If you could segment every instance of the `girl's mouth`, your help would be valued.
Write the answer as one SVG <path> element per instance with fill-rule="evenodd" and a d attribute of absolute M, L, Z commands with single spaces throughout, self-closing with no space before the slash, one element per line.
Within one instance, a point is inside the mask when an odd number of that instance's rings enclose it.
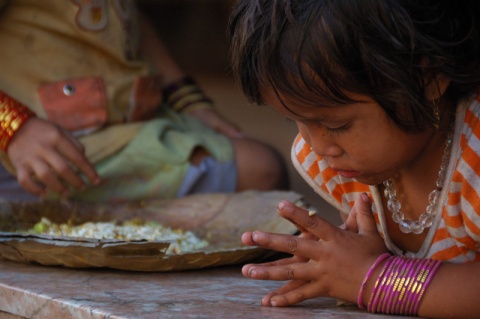
<path fill-rule="evenodd" d="M 360 172 L 352 170 L 341 170 L 334 169 L 338 174 L 344 177 L 349 178 L 354 178 L 360 175 Z"/>

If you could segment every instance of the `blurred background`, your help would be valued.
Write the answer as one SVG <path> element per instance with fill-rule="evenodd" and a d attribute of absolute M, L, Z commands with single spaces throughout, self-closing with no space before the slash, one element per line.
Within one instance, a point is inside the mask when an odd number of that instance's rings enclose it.
<path fill-rule="evenodd" d="M 303 195 L 307 203 L 311 205 L 325 218 L 338 225 L 340 221 L 338 212 L 320 198 L 297 173 L 290 162 L 290 151 L 293 140 L 297 133 L 296 125 L 292 121 L 287 121 L 268 107 L 252 105 L 246 100 L 240 88 L 233 80 L 229 67 L 229 44 L 226 29 L 231 8 L 234 0 L 137 0 L 141 9 L 149 16 L 170 52 L 186 72 L 195 77 L 199 84 L 215 102 L 218 109 L 227 118 L 238 124 L 247 136 L 256 138 L 274 146 L 282 153 L 288 164 L 291 189 Z"/>

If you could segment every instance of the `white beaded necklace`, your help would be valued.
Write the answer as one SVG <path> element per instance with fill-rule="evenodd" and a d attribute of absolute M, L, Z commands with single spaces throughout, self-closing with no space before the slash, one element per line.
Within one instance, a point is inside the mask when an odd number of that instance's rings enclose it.
<path fill-rule="evenodd" d="M 393 180 L 389 179 L 383 182 L 384 188 L 384 194 L 387 200 L 387 206 L 392 215 L 392 220 L 399 224 L 400 229 L 403 233 L 407 233 L 421 234 L 425 229 L 430 227 L 433 223 L 435 215 L 434 215 L 437 202 L 442 190 L 445 179 L 446 170 L 449 160 L 452 141 L 453 130 L 450 129 L 445 147 L 441 165 L 436 183 L 436 188 L 429 195 L 429 202 L 425 212 L 420 215 L 417 221 L 413 221 L 405 217 L 401 210 L 401 204 L 396 197 L 396 191 L 393 184 Z"/>

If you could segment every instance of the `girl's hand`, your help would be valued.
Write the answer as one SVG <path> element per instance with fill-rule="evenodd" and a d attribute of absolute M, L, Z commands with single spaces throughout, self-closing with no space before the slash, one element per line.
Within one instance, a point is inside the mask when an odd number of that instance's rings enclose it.
<path fill-rule="evenodd" d="M 43 197 L 49 189 L 64 196 L 68 194 L 67 183 L 79 191 L 85 187 L 85 183 L 78 173 L 84 173 L 88 180 L 94 184 L 100 183 L 100 178 L 92 165 L 84 155 L 84 146 L 63 129 L 47 121 L 37 118 L 31 118 L 22 125 L 10 142 L 7 153 L 16 171 L 18 181 L 21 186 L 33 194 Z"/>
<path fill-rule="evenodd" d="M 345 224 L 338 228 L 316 215 L 310 216 L 307 211 L 285 201 L 281 202 L 278 207 L 278 212 L 281 216 L 295 224 L 304 233 L 298 237 L 290 235 L 276 234 L 257 231 L 244 233 L 241 240 L 247 245 L 257 246 L 293 254 L 293 257 L 270 263 L 245 265 L 242 270 L 243 275 L 248 278 L 264 280 L 290 280 L 284 286 L 262 298 L 262 306 L 287 306 L 295 304 L 307 299 L 323 296 L 339 298 L 351 302 L 356 302 L 357 294 L 364 277 L 369 268 L 380 254 L 386 251 L 384 242 L 377 230 L 371 211 L 371 202 L 366 194 L 362 194 L 356 201 Z"/>
<path fill-rule="evenodd" d="M 211 128 L 215 131 L 224 135 L 231 138 L 239 138 L 243 137 L 243 135 L 239 128 L 232 123 L 223 118 L 218 112 L 213 109 L 200 109 L 190 112 L 189 114 L 196 118 L 206 125 Z"/>

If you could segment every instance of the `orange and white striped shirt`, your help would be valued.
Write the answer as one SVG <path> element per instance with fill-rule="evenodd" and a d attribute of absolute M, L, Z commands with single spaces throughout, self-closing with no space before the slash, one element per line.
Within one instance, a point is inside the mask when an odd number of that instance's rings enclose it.
<path fill-rule="evenodd" d="M 301 175 L 320 196 L 343 213 L 348 214 L 356 198 L 360 193 L 367 192 L 373 201 L 372 209 L 379 231 L 384 238 L 388 249 L 398 255 L 405 255 L 418 258 L 430 258 L 458 263 L 473 261 L 480 261 L 480 95 L 460 103 L 457 108 L 451 155 L 442 192 L 438 199 L 442 205 L 437 205 L 437 211 L 435 221 L 428 231 L 426 239 L 418 252 L 404 252 L 392 242 L 387 231 L 383 208 L 379 191 L 376 186 L 370 186 L 339 175 L 329 167 L 327 161 L 313 152 L 299 133 L 292 147 L 292 158 L 293 164 Z"/>

